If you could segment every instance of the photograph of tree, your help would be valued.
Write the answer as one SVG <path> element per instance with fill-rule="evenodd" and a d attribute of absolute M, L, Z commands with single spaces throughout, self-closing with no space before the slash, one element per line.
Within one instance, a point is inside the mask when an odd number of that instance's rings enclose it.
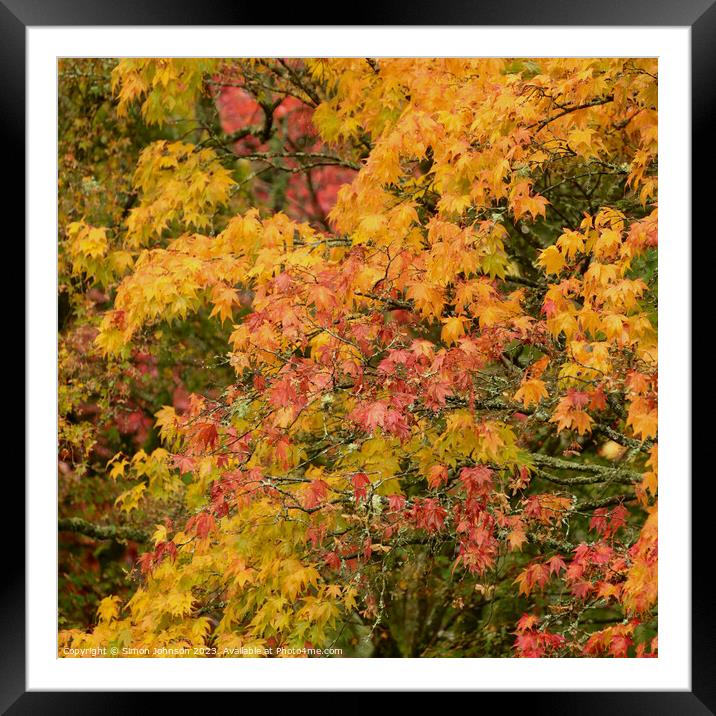
<path fill-rule="evenodd" d="M 355 58 L 314 59 L 70 58 L 58 60 L 58 656 L 63 657 L 656 657 L 657 653 L 657 59 L 643 58 Z"/>

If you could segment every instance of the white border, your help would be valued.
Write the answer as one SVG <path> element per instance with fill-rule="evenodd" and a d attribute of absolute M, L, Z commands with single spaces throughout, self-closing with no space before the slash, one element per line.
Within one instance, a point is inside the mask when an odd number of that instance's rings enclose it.
<path fill-rule="evenodd" d="M 665 690 L 690 690 L 690 347 L 690 28 L 681 28 L 307 28 L 201 28 L 27 28 L 27 152 L 28 380 L 27 389 L 27 688 L 31 690 L 348 689 Z M 659 659 L 582 659 L 557 660 L 483 659 L 396 659 L 391 662 L 369 659 L 56 659 L 56 421 L 56 57 L 61 56 L 419 56 L 553 56 L 557 50 L 560 56 L 658 56 L 660 60 L 660 302 L 659 317 L 661 341 L 660 456 L 660 610 Z"/>

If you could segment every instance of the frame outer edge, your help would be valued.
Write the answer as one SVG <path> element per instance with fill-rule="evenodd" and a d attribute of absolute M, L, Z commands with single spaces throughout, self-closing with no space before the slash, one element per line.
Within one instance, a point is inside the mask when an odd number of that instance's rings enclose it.
<path fill-rule="evenodd" d="M 691 30 L 692 54 L 692 235 L 691 239 L 692 267 L 699 266 L 702 271 L 714 264 L 708 260 L 693 262 L 697 235 L 705 249 L 711 242 L 713 224 L 706 211 L 713 205 L 713 174 L 716 158 L 714 131 L 715 127 L 716 105 L 716 3 L 710 6 L 694 23 Z M 712 713 L 716 713 L 716 630 L 713 592 L 704 581 L 695 579 L 697 566 L 701 565 L 701 571 L 713 561 L 713 534 L 710 527 L 713 523 L 712 500 L 708 499 L 708 473 L 701 473 L 697 478 L 692 468 L 692 594 L 692 688 L 694 693 Z M 709 445 L 708 421 L 700 423 L 692 418 L 692 455 L 697 427 L 701 434 L 696 445 Z M 694 303 L 692 290 L 692 313 Z M 692 276 L 692 288 L 695 282 Z"/>

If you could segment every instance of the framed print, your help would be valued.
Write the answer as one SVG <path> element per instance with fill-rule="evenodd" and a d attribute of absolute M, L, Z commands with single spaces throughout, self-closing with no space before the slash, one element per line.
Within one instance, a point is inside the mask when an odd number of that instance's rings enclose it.
<path fill-rule="evenodd" d="M 708 161 L 715 11 L 706 1 L 692 6 L 513 4 L 475 9 L 414 7 L 407 27 L 398 7 L 383 7 L 363 26 L 262 26 L 251 10 L 234 26 L 235 7 L 186 8 L 3 3 L 6 144 L 19 170 L 25 132 L 27 290 L 26 563 L 7 570 L 1 705 L 10 712 L 95 712 L 148 691 L 489 691 L 564 712 L 713 713 L 713 601 L 698 573 L 709 562 L 705 487 L 691 477 L 691 206 L 707 206 L 708 183 L 691 172 Z"/>

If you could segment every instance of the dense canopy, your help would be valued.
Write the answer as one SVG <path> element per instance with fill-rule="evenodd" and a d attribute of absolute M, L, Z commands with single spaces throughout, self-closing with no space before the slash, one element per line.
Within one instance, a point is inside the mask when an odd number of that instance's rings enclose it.
<path fill-rule="evenodd" d="M 193 656 L 656 656 L 657 648 L 657 60 L 647 59 L 178 59 L 62 60 L 59 67 L 60 417 L 60 655 L 85 655 L 93 648 L 119 647 L 120 655 Z"/>

